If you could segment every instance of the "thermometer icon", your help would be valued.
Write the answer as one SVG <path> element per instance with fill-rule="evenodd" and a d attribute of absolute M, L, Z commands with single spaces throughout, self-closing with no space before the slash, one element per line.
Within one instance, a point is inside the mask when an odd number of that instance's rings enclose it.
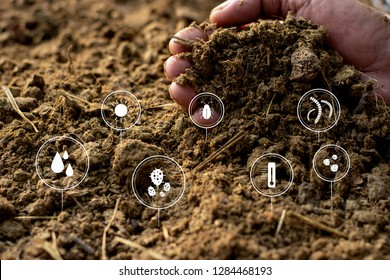
<path fill-rule="evenodd" d="M 268 165 L 268 188 L 275 188 L 276 186 L 276 163 L 274 162 L 269 162 Z"/>

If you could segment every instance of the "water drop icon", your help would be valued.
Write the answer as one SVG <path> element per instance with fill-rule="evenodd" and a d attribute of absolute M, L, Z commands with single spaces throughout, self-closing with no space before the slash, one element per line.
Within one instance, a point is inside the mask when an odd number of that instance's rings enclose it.
<path fill-rule="evenodd" d="M 73 176 L 74 172 L 72 166 L 71 168 L 71 164 L 69 164 L 66 170 L 66 175 L 69 177 Z"/>
<path fill-rule="evenodd" d="M 64 164 L 61 158 L 59 153 L 57 151 L 56 154 L 51 164 L 51 168 L 53 172 L 57 173 L 61 173 L 64 169 Z"/>
<path fill-rule="evenodd" d="M 69 158 L 68 152 L 66 150 L 63 155 L 63 159 L 66 160 Z"/>

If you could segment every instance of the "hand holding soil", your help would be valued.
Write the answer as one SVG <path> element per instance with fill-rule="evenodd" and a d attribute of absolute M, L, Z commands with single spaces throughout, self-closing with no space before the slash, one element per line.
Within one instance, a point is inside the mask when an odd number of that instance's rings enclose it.
<path fill-rule="evenodd" d="M 371 78 L 376 81 L 375 93 L 382 95 L 386 99 L 390 99 L 390 61 L 389 57 L 390 33 L 388 20 L 385 16 L 355 0 L 339 1 L 334 0 L 328 1 L 300 1 L 238 0 L 231 0 L 225 2 L 212 10 L 210 17 L 211 22 L 223 27 L 234 26 L 239 26 L 250 23 L 260 18 L 266 18 L 285 17 L 289 11 L 293 12 L 297 18 L 302 17 L 310 20 L 316 24 L 325 26 L 329 34 L 329 44 L 342 55 L 346 62 L 352 64 L 364 74 L 363 79 Z M 190 68 L 191 64 L 187 59 L 178 57 L 177 55 L 190 50 L 190 47 L 181 44 L 176 39 L 172 39 L 169 44 L 170 51 L 173 55 L 166 61 L 165 69 L 167 78 L 173 80 Z M 196 94 L 196 90 L 188 85 L 178 85 L 174 80 L 169 89 L 172 98 L 187 111 L 190 101 Z M 175 36 L 188 40 L 207 40 L 209 35 L 195 27 L 189 27 L 178 32 Z"/>
<path fill-rule="evenodd" d="M 374 92 L 390 99 L 387 91 L 377 89 L 383 84 L 388 91 L 388 25 L 381 14 L 351 0 L 304 1 L 252 0 L 230 1 L 213 10 L 210 20 L 218 26 L 205 23 L 181 30 L 170 43 L 171 57 L 167 45 L 173 33 L 193 23 L 207 20 L 214 1 L 202 0 L 82 0 L 53 1 L 49 0 L 2 0 L 0 28 L 0 160 L 0 259 L 367 259 L 390 259 L 390 109 L 380 97 L 368 98 Z M 170 88 L 171 96 L 185 109 L 196 93 L 211 92 L 223 101 L 224 111 L 213 98 L 201 98 L 193 114 L 213 123 L 219 112 L 225 112 L 223 120 L 207 135 L 190 120 L 167 94 L 168 82 L 162 70 L 166 58 L 166 74 L 173 82 Z M 329 90 L 339 101 L 314 95 L 307 98 L 302 116 L 315 125 L 333 126 L 327 132 L 315 133 L 298 121 L 297 106 L 303 94 L 314 87 Z M 163 155 L 176 160 L 186 177 L 185 192 L 182 173 L 164 163 L 152 162 L 138 173 L 134 173 L 141 162 L 156 155 Z M 89 160 L 88 173 L 82 183 L 67 191 L 54 188 L 59 183 L 65 186 L 83 170 L 82 160 L 87 153 Z M 57 136 L 71 136 L 83 145 L 85 149 L 47 141 Z M 55 182 L 51 188 L 40 177 L 37 162 Z M 271 153 L 285 157 L 287 162 L 273 160 L 268 162 L 257 159 Z M 258 190 L 283 191 L 272 201 Z M 110 94 L 124 91 L 131 93 L 140 101 L 135 105 L 124 95 Z M 117 131 L 113 124 L 135 124 L 127 131 Z M 333 153 L 328 148 L 337 144 L 348 153 L 348 158 L 340 149 Z M 140 183 L 134 189 L 132 173 Z M 367 75 L 378 80 L 377 85 L 367 79 Z M 42 150 L 44 143 L 55 143 Z M 293 172 L 293 181 L 285 185 Z M 246 28 L 235 28 L 251 22 Z M 143 205 L 143 199 L 154 206 Z"/>

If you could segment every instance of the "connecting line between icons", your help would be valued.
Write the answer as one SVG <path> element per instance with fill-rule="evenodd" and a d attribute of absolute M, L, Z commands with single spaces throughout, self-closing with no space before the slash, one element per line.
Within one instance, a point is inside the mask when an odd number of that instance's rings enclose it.
<path fill-rule="evenodd" d="M 333 182 L 329 182 L 331 183 L 330 191 L 331 189 L 331 209 L 333 212 Z"/>
<path fill-rule="evenodd" d="M 64 192 L 65 191 L 61 190 L 61 211 L 63 211 L 64 207 Z"/>
<path fill-rule="evenodd" d="M 119 145 L 122 146 L 123 140 L 123 130 L 120 130 L 119 133 L 119 141 L 120 141 Z"/>
<path fill-rule="evenodd" d="M 154 156 L 143 160 L 137 167 L 133 174 L 132 181 L 132 188 L 138 200 L 147 207 L 158 210 L 157 214 L 158 226 L 160 226 L 160 211 L 174 205 L 182 197 L 185 187 L 185 180 L 184 173 L 180 166 L 173 160 L 164 156 Z M 150 197 L 157 196 L 164 197 L 169 190 L 160 191 L 158 188 L 162 182 L 154 184 L 155 187 L 149 186 L 150 195 L 146 197 L 149 201 L 144 201 L 137 191 L 135 181 L 138 170 L 143 163 L 151 158 L 158 158 L 172 161 L 180 170 L 183 175 L 182 189 L 179 196 L 173 201 L 164 205 L 155 205 L 151 203 Z M 270 197 L 271 214 L 274 214 L 273 198 L 286 192 L 291 186 L 293 179 L 293 170 L 290 162 L 282 156 L 270 153 L 263 156 L 256 160 L 252 167 L 250 176 L 252 184 L 259 193 Z M 316 89 L 308 92 L 301 98 L 298 107 L 298 117 L 302 124 L 308 129 L 314 132 L 317 132 L 318 142 L 320 142 L 320 133 L 328 130 L 336 124 L 340 116 L 340 106 L 337 99 L 332 93 L 320 89 Z M 116 91 L 107 96 L 103 102 L 101 112 L 103 119 L 108 126 L 119 131 L 119 145 L 123 145 L 124 135 L 125 130 L 129 129 L 135 125 L 139 120 L 141 112 L 141 107 L 136 97 L 129 92 L 123 91 Z M 221 122 L 225 112 L 224 106 L 219 97 L 211 93 L 203 93 L 198 95 L 191 101 L 190 105 L 189 114 L 195 125 L 205 129 L 206 143 L 208 140 L 208 130 L 216 126 Z M 302 118 L 299 109 L 305 96 L 312 93 L 314 91 L 325 92 L 331 96 L 332 107 L 330 102 L 323 100 L 318 101 L 315 97 L 309 97 L 310 101 L 314 102 L 316 109 L 310 110 L 306 117 L 308 121 L 313 120 L 309 115 L 317 109 L 317 115 L 314 121 L 316 125 L 323 114 L 322 103 L 329 107 L 328 119 L 333 115 L 333 108 L 338 108 L 337 116 L 332 125 L 324 130 L 319 130 L 308 126 Z M 214 124 L 206 126 L 198 122 L 192 117 L 197 113 L 196 102 L 199 98 L 205 96 L 208 98 L 214 98 L 220 106 L 219 111 L 220 117 Z M 281 163 L 277 165 L 275 160 L 267 161 L 267 168 L 263 168 L 268 176 L 261 178 L 266 181 L 265 188 L 259 190 L 255 180 L 254 166 L 258 161 L 265 157 L 277 157 Z M 110 101 L 112 94 L 122 95 L 129 98 L 136 104 L 138 109 L 136 119 L 132 124 L 126 127 L 117 127 L 118 118 L 124 120 L 127 116 L 129 108 L 127 101 L 121 102 L 123 98 L 117 97 Z M 89 168 L 89 160 L 87 152 L 80 142 L 69 137 L 62 137 L 81 146 L 86 156 L 86 165 L 85 174 L 80 180 L 61 189 L 61 211 L 64 211 L 64 191 L 77 186 L 85 179 Z M 279 192 L 275 194 L 275 189 L 279 188 L 280 182 L 277 177 L 277 169 L 282 162 L 290 172 L 290 176 L 289 183 Z M 69 156 L 66 150 L 60 158 L 61 151 L 57 151 L 57 155 L 53 159 L 51 170 L 55 173 L 59 174 L 65 170 L 63 160 L 67 160 Z M 201 100 L 204 106 L 200 113 L 203 120 L 212 120 L 213 108 L 210 107 L 211 101 L 208 102 Z M 52 139 L 44 143 L 38 152 L 36 159 L 36 167 L 39 175 L 46 185 L 55 189 L 60 189 L 55 186 L 51 186 L 39 172 L 39 165 L 38 156 L 42 148 L 52 141 Z M 315 173 L 322 179 L 331 183 L 331 209 L 333 212 L 333 182 L 337 180 L 330 181 L 317 171 L 314 165 Z M 330 166 L 332 173 L 338 172 L 338 164 L 329 165 L 332 159 L 327 157 L 326 162 L 321 160 L 326 166 Z M 108 104 L 112 111 L 116 119 L 113 125 L 106 113 Z M 70 178 L 74 175 L 72 166 L 69 162 L 68 168 L 66 168 L 65 175 Z M 345 150 L 339 147 L 346 155 L 349 163 L 344 175 L 336 180 L 342 179 L 347 173 L 349 169 L 350 163 L 349 157 Z M 316 154 L 325 147 L 334 145 L 326 145 L 319 150 Z M 163 175 L 161 169 L 161 182 Z M 61 139 L 61 137 L 56 137 L 55 139 Z M 170 184 L 166 183 L 170 189 Z M 336 153 L 334 160 L 337 159 Z M 153 190 L 154 194 L 150 194 Z"/>

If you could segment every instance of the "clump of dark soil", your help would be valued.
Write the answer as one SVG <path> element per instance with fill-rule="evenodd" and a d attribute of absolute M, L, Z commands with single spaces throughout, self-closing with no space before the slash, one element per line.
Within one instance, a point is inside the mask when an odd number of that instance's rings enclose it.
<path fill-rule="evenodd" d="M 226 160 L 246 166 L 252 153 L 274 152 L 288 155 L 295 166 L 298 177 L 294 180 L 296 184 L 316 181 L 311 175 L 310 160 L 321 145 L 332 143 L 338 143 L 346 148 L 352 155 L 352 177 L 367 173 L 381 162 L 388 162 L 390 158 L 388 151 L 390 147 L 387 109 L 383 103 L 379 105 L 377 100 L 368 98 L 368 94 L 372 89 L 372 84 L 361 80 L 361 73 L 352 66 L 344 64 L 342 57 L 327 45 L 327 33 L 325 28 L 316 26 L 305 20 L 296 20 L 291 13 L 285 21 L 262 21 L 254 24 L 244 30 L 233 28 L 215 29 L 208 41 L 194 41 L 192 53 L 183 55 L 192 61 L 194 66 L 176 80 L 181 84 L 191 84 L 201 92 L 211 92 L 219 96 L 225 104 L 227 114 L 222 123 L 211 132 L 210 148 L 217 147 L 226 142 L 240 131 L 245 131 L 246 136 L 239 145 L 239 150 L 232 150 Z M 317 87 L 332 91 L 341 103 L 341 117 L 336 126 L 329 131 L 320 135 L 319 140 L 317 134 L 305 129 L 297 118 L 297 104 L 304 93 Z M 353 181 L 342 183 L 344 187 L 352 187 Z M 198 28 L 209 29 L 213 27 L 205 23 Z"/>
<path fill-rule="evenodd" d="M 390 257 L 389 194 L 390 130 L 388 109 L 381 100 L 366 98 L 373 86 L 368 82 L 362 82 L 358 71 L 343 62 L 342 58 L 326 44 L 326 30 L 303 20 L 268 21 L 255 24 L 246 30 L 232 28 L 215 30 L 207 42 L 195 42 L 191 53 L 185 54 L 195 65 L 177 81 L 191 83 L 201 91 L 208 91 L 220 96 L 226 107 L 226 115 L 222 122 L 205 136 L 205 131 L 195 126 L 181 109 L 174 105 L 167 92 L 169 84 L 163 74 L 163 63 L 170 55 L 167 46 L 172 35 L 194 21 L 201 22 L 206 19 L 213 3 L 201 0 L 105 1 L 52 1 L 42 0 L 8 1 L 2 3 L 2 20 L 0 24 L 0 83 L 9 87 L 23 113 L 37 127 L 38 133 L 15 112 L 5 95 L 0 96 L 0 258 L 5 259 L 102 259 L 144 259 L 148 258 L 195 259 L 379 259 Z M 160 211 L 148 209 L 137 200 L 131 190 L 131 175 L 138 163 L 147 157 L 160 154 L 174 158 L 183 168 L 187 176 L 187 188 L 181 200 L 170 208 Z M 37 151 L 46 140 L 61 135 L 74 136 L 82 142 L 89 155 L 90 167 L 87 178 L 76 188 L 62 193 L 46 186 L 37 175 L 34 164 Z M 312 88 L 324 88 L 333 92 L 341 102 L 342 113 L 338 124 L 329 131 L 318 136 L 302 127 L 296 115 L 296 104 L 303 93 Z M 291 161 L 295 176 L 290 190 L 270 203 L 270 199 L 261 195 L 250 185 L 249 172 L 252 163 L 260 156 L 270 152 L 279 153 Z M 120 133 L 109 128 L 101 117 L 101 104 L 106 95 L 115 90 L 129 90 L 139 99 L 142 109 L 141 120 L 128 131 Z M 333 200 L 331 200 L 330 185 L 318 179 L 313 172 L 311 162 L 316 151 L 326 143 L 339 144 L 347 150 L 351 158 L 351 169 L 347 176 L 333 185 Z M 140 251 L 139 246 L 128 246 L 122 239 L 127 239 L 148 249 Z M 227 149 L 226 144 L 237 135 L 243 136 Z M 104 231 L 111 219 L 118 201 L 117 211 L 109 229 Z M 209 156 L 222 148 L 221 152 L 210 161 Z M 106 248 L 101 244 L 106 231 Z M 201 28 L 211 28 L 202 23 Z"/>

